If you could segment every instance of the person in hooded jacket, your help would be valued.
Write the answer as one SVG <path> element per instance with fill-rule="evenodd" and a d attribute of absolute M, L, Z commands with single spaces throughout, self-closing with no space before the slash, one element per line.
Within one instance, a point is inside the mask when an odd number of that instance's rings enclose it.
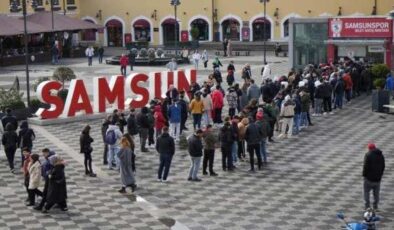
<path fill-rule="evenodd" d="M 162 130 L 165 126 L 166 121 L 163 115 L 161 110 L 161 106 L 160 105 L 156 105 L 154 108 L 154 117 L 155 121 L 154 122 L 156 134 L 156 139 L 161 135 L 162 131 Z"/>
<path fill-rule="evenodd" d="M 7 123 L 6 128 L 5 126 L 5 131 L 3 134 L 2 139 L 2 143 L 4 147 L 4 148 L 11 172 L 14 173 L 14 161 L 15 153 L 17 148 L 18 140 L 18 136 L 12 124 L 13 123 Z"/>
<path fill-rule="evenodd" d="M 263 163 L 267 163 L 267 157 L 266 144 L 267 138 L 271 128 L 269 123 L 264 116 L 264 113 L 262 109 L 258 111 L 256 115 L 256 123 L 260 130 L 261 137 L 260 148 L 260 154 L 263 161 Z"/>
<path fill-rule="evenodd" d="M 66 199 L 67 201 L 67 195 L 66 180 L 65 171 L 64 173 L 65 165 L 63 159 L 56 155 L 52 155 L 48 160 L 53 167 L 48 176 L 49 180 L 48 183 L 47 202 L 42 212 L 47 213 L 56 203 L 62 211 L 68 211 L 67 204 Z"/>
<path fill-rule="evenodd" d="M 158 172 L 158 178 L 157 178 L 159 182 L 167 182 L 168 172 L 169 174 L 172 159 L 174 154 L 175 154 L 175 143 L 173 138 L 169 135 L 169 131 L 168 127 L 164 127 L 163 129 L 163 133 L 157 138 L 156 145 L 156 149 L 157 151 L 160 155 L 160 162 Z"/>
<path fill-rule="evenodd" d="M 102 138 L 104 145 L 103 162 L 104 165 L 107 165 L 108 163 L 107 159 L 108 159 L 107 155 L 108 151 L 108 146 L 105 142 L 105 138 L 106 134 L 108 128 L 111 123 L 111 119 L 112 119 L 111 115 L 108 115 L 103 121 L 103 122 L 101 126 L 101 132 Z"/>
<path fill-rule="evenodd" d="M 24 157 L 22 149 L 27 148 L 31 151 L 33 146 L 33 142 L 35 139 L 35 135 L 34 131 L 30 128 L 29 127 L 27 121 L 23 121 L 20 127 L 19 133 L 18 136 L 18 145 L 21 150 L 22 160 L 21 164 L 22 164 L 23 167 Z"/>
<path fill-rule="evenodd" d="M 254 162 L 254 154 L 256 154 L 258 161 L 258 169 L 261 170 L 262 168 L 262 160 L 260 151 L 261 137 L 261 130 L 256 122 L 250 122 L 246 129 L 245 135 L 245 139 L 247 143 L 247 149 L 249 153 L 250 161 L 250 168 L 249 172 L 253 172 L 255 171 Z"/>
<path fill-rule="evenodd" d="M 84 155 L 84 161 L 85 171 L 85 175 L 88 175 L 92 177 L 96 177 L 96 173 L 95 175 L 92 168 L 92 158 L 91 154 L 93 151 L 91 144 L 94 140 L 93 139 L 90 135 L 90 133 L 91 127 L 88 125 L 86 125 L 82 131 L 81 135 L 80 136 L 80 153 L 83 153 Z"/>
<path fill-rule="evenodd" d="M 50 163 L 49 158 L 55 155 L 55 153 L 47 148 L 45 148 L 42 150 L 42 154 L 44 158 L 44 161 L 42 162 L 41 169 L 41 174 L 43 178 L 45 183 L 44 186 L 42 199 L 39 205 L 33 208 L 36 210 L 41 211 L 47 201 L 47 196 L 49 183 L 49 179 L 48 175 L 49 175 L 53 167 L 54 166 Z"/>
<path fill-rule="evenodd" d="M 113 132 L 114 134 L 115 139 L 115 143 L 107 143 L 108 147 L 108 169 L 111 170 L 113 169 L 113 163 L 115 163 L 117 172 L 119 169 L 119 159 L 116 157 L 119 150 L 118 143 L 119 145 L 119 140 L 120 140 L 123 134 L 121 132 L 118 126 L 112 122 L 111 123 L 106 132 L 106 137 L 108 136 L 110 132 Z"/>
<path fill-rule="evenodd" d="M 8 108 L 6 110 L 6 114 L 1 120 L 3 127 L 4 129 L 8 123 L 10 123 L 14 126 L 12 126 L 15 131 L 18 127 L 18 122 L 16 118 L 16 117 L 11 114 L 12 110 Z"/>
<path fill-rule="evenodd" d="M 219 140 L 221 145 L 222 159 L 222 167 L 223 171 L 233 171 L 234 169 L 232 155 L 232 146 L 234 141 L 233 129 L 229 119 L 224 123 L 224 125 L 220 130 L 219 136 Z"/>
<path fill-rule="evenodd" d="M 135 110 L 134 108 L 130 108 L 130 112 L 128 117 L 127 120 L 127 133 L 131 135 L 132 136 L 134 136 L 138 134 L 138 128 L 136 119 L 135 114 Z"/>
<path fill-rule="evenodd" d="M 373 209 L 377 210 L 379 201 L 380 186 L 382 178 L 385 168 L 385 159 L 381 150 L 377 148 L 374 143 L 368 143 L 368 152 L 365 154 L 362 175 L 364 178 L 364 193 L 365 207 L 366 209 L 370 208 L 370 192 L 372 189 L 374 200 L 373 205 Z"/>

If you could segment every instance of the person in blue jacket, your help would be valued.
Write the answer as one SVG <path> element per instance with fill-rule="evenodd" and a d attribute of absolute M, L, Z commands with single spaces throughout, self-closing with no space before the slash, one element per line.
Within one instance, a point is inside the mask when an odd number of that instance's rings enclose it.
<path fill-rule="evenodd" d="M 390 91 L 391 94 L 394 100 L 394 81 L 393 77 L 391 73 L 389 73 L 388 75 L 387 73 L 385 88 L 386 90 Z"/>
<path fill-rule="evenodd" d="M 168 114 L 170 130 L 170 135 L 177 141 L 179 141 L 179 138 L 181 130 L 181 107 L 179 104 L 177 99 L 174 99 L 172 104 L 171 105 L 168 110 Z"/>

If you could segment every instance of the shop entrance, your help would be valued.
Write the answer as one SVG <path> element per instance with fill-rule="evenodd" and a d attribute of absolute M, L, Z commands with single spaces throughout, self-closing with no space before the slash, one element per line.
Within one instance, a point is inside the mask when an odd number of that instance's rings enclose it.
<path fill-rule="evenodd" d="M 108 46 L 113 47 L 122 47 L 123 45 L 123 30 L 122 23 L 119 21 L 115 19 L 111 20 L 106 23 L 107 36 Z"/>

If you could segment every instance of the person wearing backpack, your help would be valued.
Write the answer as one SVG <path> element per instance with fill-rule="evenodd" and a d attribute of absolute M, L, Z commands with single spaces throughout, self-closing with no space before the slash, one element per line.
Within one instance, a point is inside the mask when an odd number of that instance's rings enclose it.
<path fill-rule="evenodd" d="M 138 128 L 136 119 L 135 114 L 135 110 L 134 108 L 130 108 L 130 112 L 128 117 L 127 120 L 127 133 L 131 135 L 132 136 L 134 136 L 138 134 Z"/>
<path fill-rule="evenodd" d="M 31 151 L 33 146 L 33 142 L 35 138 L 35 134 L 33 130 L 30 128 L 29 127 L 27 121 L 23 121 L 20 127 L 20 129 L 18 137 L 18 145 L 21 150 L 21 155 L 22 155 L 21 160 L 21 164 L 23 168 L 24 158 L 23 151 L 22 151 L 24 148 L 28 148 L 30 152 Z"/>
<path fill-rule="evenodd" d="M 119 170 L 119 161 L 116 155 L 119 150 L 118 143 L 120 139 L 122 136 L 122 134 L 119 128 L 113 120 L 106 131 L 105 142 L 108 146 L 108 169 L 112 170 L 113 168 L 113 164 L 115 161 L 116 165 L 116 169 Z"/>

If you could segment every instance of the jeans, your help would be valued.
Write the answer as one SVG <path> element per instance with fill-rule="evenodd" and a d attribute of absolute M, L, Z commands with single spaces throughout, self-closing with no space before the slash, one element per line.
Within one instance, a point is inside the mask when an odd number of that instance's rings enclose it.
<path fill-rule="evenodd" d="M 93 57 L 88 57 L 88 66 L 92 66 L 92 63 Z"/>
<path fill-rule="evenodd" d="M 232 145 L 231 143 L 229 144 L 222 144 L 221 150 L 222 154 L 222 169 L 224 170 L 228 169 L 232 169 L 233 168 L 232 151 Z"/>
<path fill-rule="evenodd" d="M 373 204 L 373 208 L 376 209 L 378 208 L 379 199 L 380 187 L 380 182 L 373 182 L 368 180 L 364 178 L 364 192 L 365 208 L 369 208 L 370 206 L 370 192 L 372 189 L 373 193 L 374 200 Z"/>
<path fill-rule="evenodd" d="M 243 140 L 239 141 L 238 142 L 238 158 L 245 158 L 245 141 Z"/>
<path fill-rule="evenodd" d="M 323 98 L 324 113 L 325 112 L 331 112 L 332 110 L 332 106 L 331 97 L 327 97 Z"/>
<path fill-rule="evenodd" d="M 198 70 L 199 62 L 198 58 L 197 60 L 196 58 L 194 61 L 194 66 L 196 70 Z"/>
<path fill-rule="evenodd" d="M 307 127 L 309 123 L 308 120 L 307 112 L 301 112 L 300 117 L 300 121 L 299 125 L 302 126 Z"/>
<path fill-rule="evenodd" d="M 203 125 L 206 127 L 211 122 L 210 119 L 211 110 L 205 110 L 203 114 L 202 113 L 202 117 Z"/>
<path fill-rule="evenodd" d="M 199 130 L 201 127 L 201 122 L 202 114 L 192 114 L 193 118 L 193 127 L 195 131 L 197 127 Z"/>
<path fill-rule="evenodd" d="M 315 106 L 314 110 L 315 114 L 321 114 L 322 112 L 322 107 L 323 99 L 319 98 L 315 98 Z"/>
<path fill-rule="evenodd" d="M 148 138 L 149 133 L 149 129 L 147 128 L 141 128 L 140 131 L 140 139 L 141 151 L 144 150 L 146 150 L 146 142 Z"/>
<path fill-rule="evenodd" d="M 338 107 L 338 108 L 342 109 L 343 101 L 343 93 L 337 93 L 335 99 L 335 104 L 334 108 Z"/>
<path fill-rule="evenodd" d="M 172 154 L 160 153 L 160 163 L 158 171 L 158 179 L 167 180 L 167 177 L 170 169 L 172 158 Z M 163 170 L 164 168 L 164 172 L 163 174 Z"/>
<path fill-rule="evenodd" d="M 350 88 L 349 90 L 345 90 L 345 95 L 347 102 L 351 102 L 350 101 L 352 97 L 352 92 Z"/>
<path fill-rule="evenodd" d="M 176 140 L 179 141 L 180 129 L 180 124 L 179 122 L 177 123 L 170 123 L 170 128 L 169 126 L 170 131 L 170 135 Z"/>
<path fill-rule="evenodd" d="M 301 114 L 295 114 L 293 118 L 293 134 L 296 134 L 296 136 L 299 132 L 300 127 L 300 123 L 301 119 L 300 120 Z M 290 125 L 289 128 L 290 130 Z"/>
<path fill-rule="evenodd" d="M 232 159 L 233 163 L 236 163 L 237 161 L 238 145 L 238 142 L 236 141 L 234 141 L 232 145 Z"/>
<path fill-rule="evenodd" d="M 191 165 L 189 173 L 189 178 L 191 178 L 193 180 L 197 179 L 197 175 L 200 167 L 201 161 L 201 157 L 191 157 Z"/>
<path fill-rule="evenodd" d="M 262 158 L 264 163 L 268 162 L 267 161 L 267 157 L 266 144 L 266 139 L 264 138 L 260 143 L 260 152 L 261 158 Z"/>
<path fill-rule="evenodd" d="M 113 146 L 109 145 L 108 148 L 108 168 L 111 169 L 112 169 L 112 165 L 114 161 L 116 165 L 116 168 L 118 171 L 119 167 L 119 160 L 117 156 L 115 155 L 118 153 L 119 149 L 117 146 Z"/>
<path fill-rule="evenodd" d="M 7 158 L 10 169 L 13 170 L 14 168 L 14 160 L 16 149 L 16 147 L 9 147 L 4 150 Z"/>
<path fill-rule="evenodd" d="M 126 76 L 126 70 L 127 66 L 121 66 L 120 71 L 121 71 L 121 75 Z"/>
<path fill-rule="evenodd" d="M 254 171 L 254 154 L 256 154 L 258 161 L 258 168 L 261 169 L 262 165 L 262 160 L 260 152 L 260 145 L 258 144 L 253 144 L 249 145 L 248 143 L 248 150 L 250 158 L 250 166 L 251 166 L 250 170 L 253 171 Z"/>
<path fill-rule="evenodd" d="M 98 57 L 100 65 L 101 64 L 103 60 L 103 55 L 100 55 L 99 53 Z"/>
<path fill-rule="evenodd" d="M 204 149 L 203 166 L 203 172 L 207 172 L 206 171 L 208 165 L 210 175 L 211 174 L 214 173 L 213 169 L 214 159 L 215 149 Z"/>
<path fill-rule="evenodd" d="M 291 136 L 293 135 L 293 118 L 284 118 L 282 119 L 281 134 L 284 135 L 285 135 L 287 126 L 289 127 L 288 131 L 288 135 Z"/>
<path fill-rule="evenodd" d="M 56 54 L 57 55 L 52 55 L 52 64 L 58 64 L 59 63 L 58 59 L 58 55 Z"/>

